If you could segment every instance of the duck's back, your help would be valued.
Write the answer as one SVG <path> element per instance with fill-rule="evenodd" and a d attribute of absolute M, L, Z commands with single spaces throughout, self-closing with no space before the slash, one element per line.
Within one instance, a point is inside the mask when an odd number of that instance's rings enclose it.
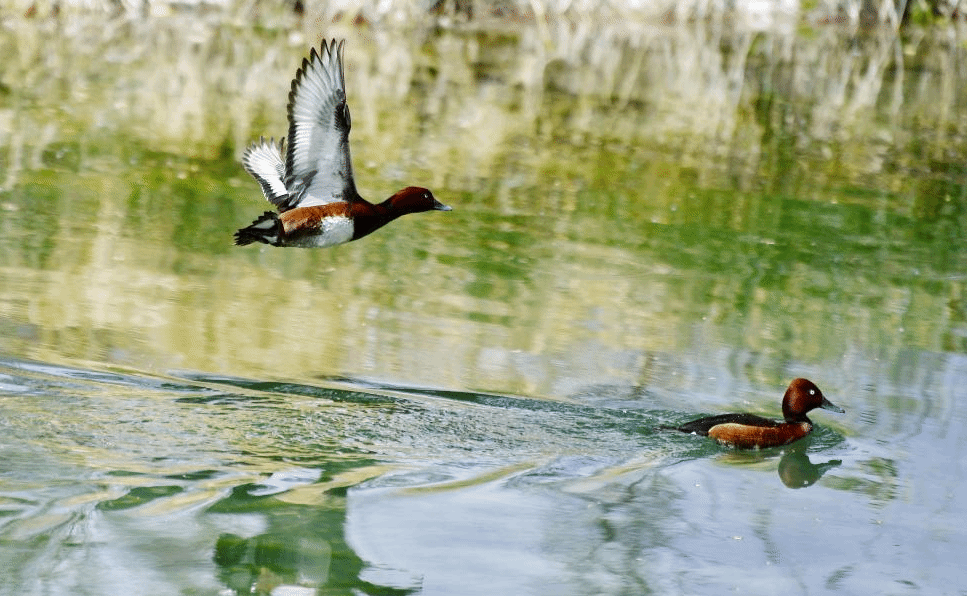
<path fill-rule="evenodd" d="M 697 419 L 676 428 L 682 432 L 699 434 L 704 436 L 708 436 L 710 430 L 714 427 L 725 424 L 731 424 L 743 426 L 767 428 L 774 428 L 780 426 L 779 422 L 763 417 L 745 413 L 731 413 Z"/>

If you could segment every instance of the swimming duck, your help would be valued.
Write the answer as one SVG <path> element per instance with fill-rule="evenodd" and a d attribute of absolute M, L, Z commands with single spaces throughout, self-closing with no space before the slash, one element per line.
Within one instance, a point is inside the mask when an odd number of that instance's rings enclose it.
<path fill-rule="evenodd" d="M 251 224 L 235 232 L 235 245 L 244 245 L 259 242 L 275 246 L 313 247 L 329 247 L 361 238 L 403 215 L 431 210 L 450 211 L 450 207 L 439 202 L 427 188 L 405 187 L 380 204 L 371 204 L 359 195 L 355 185 L 348 140 L 351 124 L 350 114 L 346 99 L 342 54 L 344 42 L 323 41 L 319 53 L 313 48 L 292 81 L 288 104 L 289 135 L 277 143 L 263 138 L 247 149 L 242 160 L 243 166 L 259 183 L 266 198 L 279 212 L 267 211 Z"/>
<path fill-rule="evenodd" d="M 780 422 L 770 419 L 746 413 L 723 414 L 694 420 L 677 427 L 667 427 L 673 430 L 707 436 L 715 439 L 721 443 L 740 448 L 764 448 L 786 445 L 807 436 L 812 431 L 812 423 L 806 415 L 809 411 L 818 408 L 840 413 L 846 412 L 829 401 L 815 384 L 805 378 L 797 378 L 791 382 L 785 393 L 782 403 L 784 422 Z"/>

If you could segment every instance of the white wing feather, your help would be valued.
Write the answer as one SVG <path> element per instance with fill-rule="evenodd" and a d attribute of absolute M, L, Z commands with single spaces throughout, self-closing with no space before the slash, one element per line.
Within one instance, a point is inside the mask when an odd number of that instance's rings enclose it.
<path fill-rule="evenodd" d="M 288 109 L 289 127 L 284 182 L 291 206 L 303 207 L 341 201 L 353 201 L 359 198 L 354 181 L 348 139 L 351 126 L 350 115 L 346 99 L 342 56 L 343 42 L 324 41 L 318 54 L 314 48 L 297 73 L 290 90 Z"/>
<path fill-rule="evenodd" d="M 288 203 L 289 195 L 283 179 L 285 175 L 285 165 L 282 158 L 284 138 L 277 144 L 272 140 L 260 139 L 245 151 L 242 160 L 243 166 L 259 183 L 267 200 L 277 207 L 280 211 L 284 211 L 291 207 Z"/>

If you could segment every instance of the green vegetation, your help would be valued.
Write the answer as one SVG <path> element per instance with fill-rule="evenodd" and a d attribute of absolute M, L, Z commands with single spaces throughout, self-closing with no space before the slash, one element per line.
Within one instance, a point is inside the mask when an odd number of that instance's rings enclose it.
<path fill-rule="evenodd" d="M 488 354 L 486 347 L 549 358 L 587 340 L 636 354 L 694 349 L 696 324 L 708 343 L 769 354 L 779 366 L 790 353 L 807 360 L 836 359 L 847 346 L 813 340 L 831 320 L 864 348 L 967 350 L 961 258 L 967 212 L 963 162 L 967 151 L 967 52 L 956 23 L 906 28 L 802 24 L 794 29 L 757 30 L 718 18 L 609 21 L 548 13 L 542 21 L 491 15 L 459 19 L 456 5 L 444 4 L 439 11 L 399 22 L 386 18 L 320 20 L 283 8 L 180 9 L 165 17 L 95 13 L 5 17 L 0 118 L 0 202 L 5 214 L 0 262 L 7 284 L 0 315 L 33 330 L 9 335 L 8 352 L 48 348 L 77 357 L 159 362 L 205 370 L 339 373 L 357 367 L 343 359 L 378 350 L 380 366 L 405 369 L 414 340 L 459 372 Z M 358 246 L 323 252 L 233 250 L 230 234 L 262 209 L 257 188 L 237 163 L 242 150 L 254 138 L 285 133 L 285 98 L 295 66 L 321 36 L 347 37 L 347 80 L 353 117 L 353 153 L 362 194 L 378 200 L 405 183 L 429 186 L 456 209 L 445 218 L 429 217 L 374 236 Z M 498 390 L 545 393 L 541 373 L 506 372 L 501 380 L 485 368 L 478 385 Z M 302 316 L 328 301 L 341 305 L 306 328 Z"/>

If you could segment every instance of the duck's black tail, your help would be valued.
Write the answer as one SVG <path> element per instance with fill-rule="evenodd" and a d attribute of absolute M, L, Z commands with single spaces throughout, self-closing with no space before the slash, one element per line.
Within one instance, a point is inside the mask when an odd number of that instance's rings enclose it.
<path fill-rule="evenodd" d="M 658 427 L 658 430 L 663 431 L 673 431 L 691 434 L 696 434 L 704 436 L 708 436 L 708 429 L 701 425 L 697 425 L 693 423 L 689 423 L 679 426 L 672 426 L 662 425 Z"/>
<path fill-rule="evenodd" d="M 238 230 L 234 235 L 235 241 L 235 245 L 243 246 L 256 242 L 260 242 L 275 246 L 281 246 L 282 238 L 284 231 L 282 222 L 276 213 L 271 211 L 266 211 L 249 226 Z"/>
<path fill-rule="evenodd" d="M 688 433 L 697 432 L 693 429 L 687 429 L 686 426 L 688 425 L 682 426 L 659 425 L 655 428 L 660 431 L 672 431 Z"/>

